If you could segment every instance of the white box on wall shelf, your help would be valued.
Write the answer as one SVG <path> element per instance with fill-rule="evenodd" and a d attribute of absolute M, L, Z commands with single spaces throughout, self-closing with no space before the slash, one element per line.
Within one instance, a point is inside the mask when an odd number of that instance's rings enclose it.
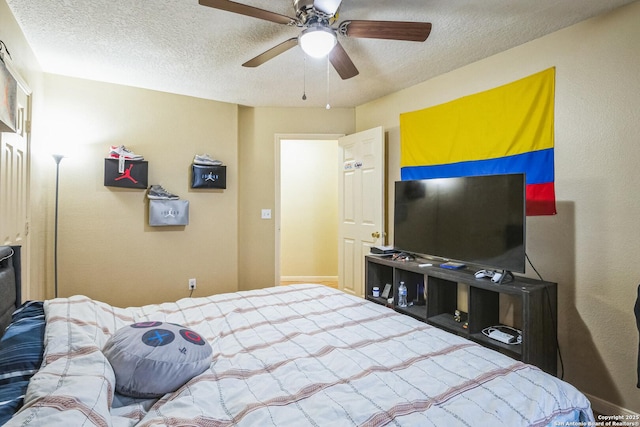
<path fill-rule="evenodd" d="M 189 224 L 189 201 L 185 200 L 149 200 L 149 226 L 181 226 Z"/>

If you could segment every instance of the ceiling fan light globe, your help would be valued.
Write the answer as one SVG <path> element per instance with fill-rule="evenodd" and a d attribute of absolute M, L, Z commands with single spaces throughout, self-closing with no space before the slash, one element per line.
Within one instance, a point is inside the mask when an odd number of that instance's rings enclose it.
<path fill-rule="evenodd" d="M 299 43 L 303 51 L 308 55 L 315 58 L 322 58 L 329 54 L 329 53 L 337 43 L 335 32 L 330 28 L 322 26 L 311 26 L 302 32 L 299 37 Z"/>

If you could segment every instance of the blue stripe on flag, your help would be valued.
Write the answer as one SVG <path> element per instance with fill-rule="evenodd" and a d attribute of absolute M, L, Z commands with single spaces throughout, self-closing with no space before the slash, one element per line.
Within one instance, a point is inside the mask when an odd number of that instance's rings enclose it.
<path fill-rule="evenodd" d="M 455 177 L 498 174 L 517 173 L 526 173 L 526 184 L 540 184 L 554 182 L 554 148 L 547 149 L 493 159 L 469 161 L 447 164 L 428 166 L 410 166 L 401 168 L 401 180 L 410 180 Z"/>

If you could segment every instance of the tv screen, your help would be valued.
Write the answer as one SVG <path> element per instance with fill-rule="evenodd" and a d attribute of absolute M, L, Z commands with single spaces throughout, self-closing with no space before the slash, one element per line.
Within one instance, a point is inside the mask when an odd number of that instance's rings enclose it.
<path fill-rule="evenodd" d="M 394 247 L 398 250 L 415 254 L 431 256 L 459 262 L 477 264 L 487 268 L 525 273 L 525 236 L 526 232 L 525 189 L 525 174 L 505 174 L 480 176 L 401 181 L 395 182 Z"/>

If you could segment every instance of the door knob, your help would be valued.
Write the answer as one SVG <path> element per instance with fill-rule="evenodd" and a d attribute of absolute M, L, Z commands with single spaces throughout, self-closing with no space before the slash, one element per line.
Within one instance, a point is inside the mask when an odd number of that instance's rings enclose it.
<path fill-rule="evenodd" d="M 380 238 L 380 232 L 376 232 L 378 231 L 371 233 L 371 236 L 376 239 Z"/>

